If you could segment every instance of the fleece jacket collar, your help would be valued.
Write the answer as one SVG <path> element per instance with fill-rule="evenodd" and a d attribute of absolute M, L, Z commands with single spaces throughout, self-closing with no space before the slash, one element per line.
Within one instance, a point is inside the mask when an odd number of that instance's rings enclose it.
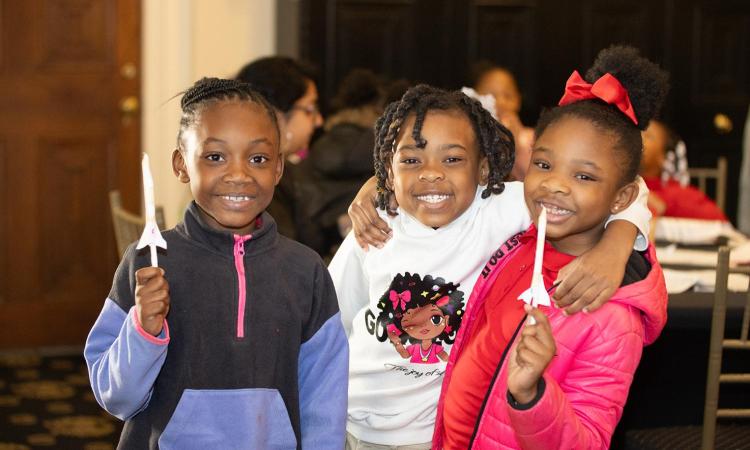
<path fill-rule="evenodd" d="M 184 236 L 190 241 L 210 251 L 232 259 L 236 236 L 229 232 L 216 230 L 210 227 L 203 218 L 198 205 L 192 200 L 185 212 L 183 222 L 174 227 L 178 233 Z M 271 250 L 276 244 L 279 238 L 276 229 L 276 224 L 272 217 L 265 211 L 256 219 L 258 227 L 251 233 L 252 238 L 245 242 L 245 255 L 256 255 Z"/>

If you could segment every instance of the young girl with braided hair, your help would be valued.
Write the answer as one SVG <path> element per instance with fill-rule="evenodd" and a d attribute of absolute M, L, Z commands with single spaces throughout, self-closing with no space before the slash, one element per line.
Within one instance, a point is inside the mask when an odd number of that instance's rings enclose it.
<path fill-rule="evenodd" d="M 454 336 L 460 331 L 465 304 L 476 280 L 490 269 L 484 265 L 491 256 L 495 261 L 520 242 L 511 237 L 530 226 L 531 220 L 523 198 L 523 184 L 503 182 L 514 164 L 513 135 L 476 101 L 459 92 L 449 92 L 422 84 L 407 91 L 400 101 L 390 104 L 376 125 L 375 166 L 377 191 L 378 212 L 372 205 L 356 206 L 362 215 L 354 217 L 355 229 L 361 230 L 363 221 L 381 220 L 393 230 L 393 237 L 381 247 L 366 251 L 359 246 L 353 233 L 347 236 L 329 267 L 339 299 L 342 318 L 350 343 L 350 366 L 347 447 L 353 449 L 388 448 L 424 449 L 430 447 L 440 386 Z M 558 287 L 579 301 L 568 308 L 594 307 L 618 287 L 637 232 L 635 226 L 619 219 L 611 224 L 599 246 L 576 260 Z M 643 199 L 634 209 L 644 218 L 635 222 L 645 231 L 649 215 Z M 493 250 L 510 238 L 507 249 Z M 370 191 L 366 187 L 364 196 L 369 199 Z"/>
<path fill-rule="evenodd" d="M 576 71 L 569 79 L 559 106 L 542 114 L 537 127 L 531 162 L 524 184 L 525 201 L 535 223 L 516 239 L 521 243 L 498 259 L 483 278 L 475 284 L 459 334 L 451 351 L 438 410 L 433 449 L 525 448 L 607 449 L 621 413 L 644 346 L 656 340 L 666 321 L 667 294 L 663 276 L 652 247 L 630 255 L 622 285 L 597 312 L 566 317 L 560 309 L 544 306 L 533 308 L 518 299 L 521 293 L 530 286 L 536 253 L 538 216 L 546 209 L 546 239 L 541 269 L 545 289 L 551 287 L 563 266 L 601 241 L 608 216 L 627 207 L 637 197 L 638 187 L 636 182 L 642 150 L 641 132 L 659 108 L 668 88 L 666 74 L 631 47 L 612 47 L 602 51 L 584 79 Z"/>
<path fill-rule="evenodd" d="M 129 246 L 115 274 L 113 286 L 84 347 L 93 393 L 102 407 L 125 422 L 118 449 L 225 449 L 294 448 L 339 449 L 343 446 L 346 404 L 348 347 L 339 316 L 334 288 L 322 260 L 311 250 L 278 234 L 274 219 L 265 211 L 285 167 L 279 149 L 279 130 L 273 108 L 245 82 L 203 78 L 185 92 L 181 100 L 182 116 L 172 166 L 178 180 L 189 185 L 194 198 L 179 225 L 163 233 L 168 248 L 159 258 L 160 267 L 150 267 L 148 255 Z"/>

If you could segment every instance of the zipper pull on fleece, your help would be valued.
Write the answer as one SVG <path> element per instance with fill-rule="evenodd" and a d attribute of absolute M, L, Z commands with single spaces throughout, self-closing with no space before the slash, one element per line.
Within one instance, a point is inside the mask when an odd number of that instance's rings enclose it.
<path fill-rule="evenodd" d="M 234 259 L 238 283 L 238 304 L 236 328 L 236 337 L 240 339 L 244 338 L 245 333 L 244 326 L 244 320 L 246 305 L 246 282 L 244 262 L 244 253 L 245 255 L 244 245 L 245 241 L 250 239 L 253 235 L 244 236 L 234 235 L 235 242 L 234 249 Z"/>

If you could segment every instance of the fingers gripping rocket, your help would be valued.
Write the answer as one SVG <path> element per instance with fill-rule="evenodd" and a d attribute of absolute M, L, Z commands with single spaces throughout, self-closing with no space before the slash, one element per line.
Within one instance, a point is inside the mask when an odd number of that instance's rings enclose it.
<path fill-rule="evenodd" d="M 155 217 L 154 188 L 153 180 L 150 169 L 149 157 L 144 152 L 142 162 L 142 173 L 144 189 L 144 199 L 146 219 L 145 226 L 141 237 L 136 248 L 141 249 L 146 246 L 150 246 L 151 262 L 152 267 L 158 267 L 158 260 L 156 247 L 167 248 L 167 243 L 163 238 L 158 227 Z"/>
<path fill-rule="evenodd" d="M 547 306 L 551 305 L 550 297 L 547 290 L 544 285 L 542 274 L 542 268 L 543 254 L 545 242 L 547 215 L 546 208 L 542 207 L 541 213 L 539 214 L 535 257 L 531 285 L 531 287 L 522 293 L 518 299 L 532 306 L 542 305 Z M 533 325 L 537 322 L 529 315 L 529 323 Z"/>

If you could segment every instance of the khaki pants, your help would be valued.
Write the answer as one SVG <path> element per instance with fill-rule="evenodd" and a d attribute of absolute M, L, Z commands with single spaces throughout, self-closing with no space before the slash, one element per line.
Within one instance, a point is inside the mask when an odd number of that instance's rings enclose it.
<path fill-rule="evenodd" d="M 431 442 L 420 444 L 394 446 L 375 444 L 362 441 L 347 432 L 346 445 L 346 450 L 430 450 L 431 446 Z"/>

